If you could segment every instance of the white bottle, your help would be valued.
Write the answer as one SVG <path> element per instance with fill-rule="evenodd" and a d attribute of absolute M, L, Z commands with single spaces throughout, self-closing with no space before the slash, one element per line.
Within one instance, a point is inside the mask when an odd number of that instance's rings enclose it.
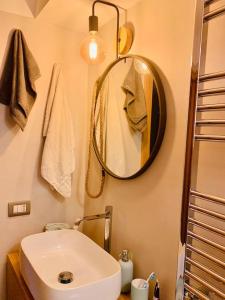
<path fill-rule="evenodd" d="M 120 259 L 119 261 L 121 268 L 121 292 L 124 293 L 129 293 L 131 288 L 131 282 L 133 279 L 133 263 L 129 258 L 129 251 L 124 249 L 120 255 Z"/>

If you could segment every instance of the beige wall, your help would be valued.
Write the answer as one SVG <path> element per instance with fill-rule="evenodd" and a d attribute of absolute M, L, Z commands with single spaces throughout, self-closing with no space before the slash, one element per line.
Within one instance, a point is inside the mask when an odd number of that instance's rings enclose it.
<path fill-rule="evenodd" d="M 128 12 L 128 19 L 134 23 L 135 29 L 135 42 L 131 52 L 146 56 L 156 63 L 165 89 L 168 112 L 168 118 L 165 136 L 160 152 L 152 165 L 143 175 L 136 179 L 129 181 L 119 181 L 108 177 L 103 194 L 98 200 L 86 198 L 85 213 L 90 214 L 103 211 L 106 204 L 110 204 L 114 206 L 112 249 L 112 254 L 117 258 L 120 251 L 127 248 L 133 253 L 133 257 L 135 269 L 135 276 L 146 277 L 150 272 L 155 271 L 159 277 L 161 284 L 161 299 L 174 300 L 180 223 L 181 203 L 185 149 L 191 63 L 191 58 L 193 43 L 195 8 L 195 1 L 142 0 Z M 100 243 L 103 238 L 102 222 L 93 222 L 85 225 L 85 232 Z M 112 31 L 112 24 L 108 24 L 102 31 L 103 35 L 107 41 L 108 51 L 107 63 L 112 60 L 110 40 L 114 37 L 115 27 Z M 97 74 L 96 68 L 89 68 L 89 75 L 90 88 Z"/>
<path fill-rule="evenodd" d="M 39 65 L 42 76 L 37 82 L 38 97 L 31 114 L 25 131 L 21 132 L 8 118 L 6 107 L 0 104 L 0 299 L 5 300 L 4 288 L 5 284 L 5 270 L 6 254 L 15 248 L 22 238 L 29 234 L 42 231 L 44 224 L 48 222 L 67 221 L 72 222 L 77 217 L 83 214 L 83 197 L 84 193 L 83 182 L 84 157 L 86 141 L 86 137 L 83 133 L 86 129 L 85 115 L 86 111 L 86 92 L 87 66 L 81 62 L 79 54 L 79 45 L 82 37 L 78 34 L 64 30 L 36 20 L 0 12 L 0 55 L 1 69 L 9 32 L 14 28 L 19 28 L 24 32 L 27 42 Z M 63 63 L 67 91 L 73 116 L 76 142 L 76 168 L 73 185 L 73 194 L 71 199 L 63 200 L 50 191 L 49 186 L 39 177 L 40 157 L 42 145 L 41 131 L 46 100 L 52 67 L 55 62 Z M 22 201 L 31 200 L 31 215 L 13 218 L 7 218 L 7 204 L 11 201 Z"/>

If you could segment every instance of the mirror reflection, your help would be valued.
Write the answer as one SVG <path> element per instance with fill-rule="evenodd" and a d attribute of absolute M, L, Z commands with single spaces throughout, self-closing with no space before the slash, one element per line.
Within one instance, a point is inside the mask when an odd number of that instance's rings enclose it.
<path fill-rule="evenodd" d="M 96 98 L 94 139 L 96 152 L 100 162 L 108 173 L 113 176 L 118 178 L 125 179 L 132 178 L 141 173 L 150 165 L 159 149 L 164 131 L 165 127 L 165 107 L 164 94 L 161 86 L 156 79 L 153 68 L 148 60 L 138 57 L 130 56 L 118 60 L 108 68 L 100 79 Z"/>

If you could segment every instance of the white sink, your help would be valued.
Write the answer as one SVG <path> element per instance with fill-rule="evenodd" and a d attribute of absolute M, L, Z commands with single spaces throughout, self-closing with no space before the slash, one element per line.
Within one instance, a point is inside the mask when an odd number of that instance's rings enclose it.
<path fill-rule="evenodd" d="M 121 272 L 119 263 L 111 256 L 85 235 L 75 230 L 61 230 L 57 231 L 51 231 L 32 235 L 24 238 L 21 243 L 20 262 L 21 273 L 35 300 L 117 300 L 120 294 L 121 280 Z M 67 284 L 63 284 L 58 281 L 58 274 L 67 270 L 72 273 L 74 277 L 72 282 Z"/>

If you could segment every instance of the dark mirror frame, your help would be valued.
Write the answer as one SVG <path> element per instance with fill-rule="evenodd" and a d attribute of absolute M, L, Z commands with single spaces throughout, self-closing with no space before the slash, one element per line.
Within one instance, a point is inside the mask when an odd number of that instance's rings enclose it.
<path fill-rule="evenodd" d="M 164 89 L 160 78 L 152 61 L 144 57 L 137 55 L 128 55 L 121 57 L 111 63 L 106 69 L 103 73 L 98 80 L 95 103 L 94 114 L 96 110 L 99 93 L 104 82 L 107 76 L 110 71 L 115 65 L 123 60 L 130 58 L 138 59 L 145 63 L 148 67 L 154 78 L 154 80 L 158 94 L 159 102 L 159 128 L 158 133 L 155 144 L 151 153 L 151 155 L 144 165 L 135 173 L 133 175 L 126 177 L 121 177 L 113 173 L 102 160 L 101 156 L 99 152 L 96 139 L 95 129 L 95 125 L 94 123 L 93 136 L 93 144 L 95 152 L 99 162 L 106 173 L 113 177 L 117 179 L 124 180 L 133 179 L 139 176 L 145 172 L 153 162 L 155 158 L 158 153 L 162 143 L 165 131 L 166 125 L 167 114 L 166 109 L 166 103 Z"/>

